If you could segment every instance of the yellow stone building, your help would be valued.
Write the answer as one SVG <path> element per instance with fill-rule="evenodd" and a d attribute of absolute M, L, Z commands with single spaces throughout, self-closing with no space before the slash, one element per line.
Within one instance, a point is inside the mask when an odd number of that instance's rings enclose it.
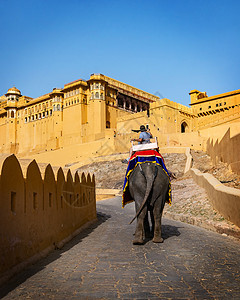
<path fill-rule="evenodd" d="M 240 90 L 230 92 L 210 97 L 205 93 L 195 90 L 190 91 L 191 108 L 166 99 L 160 99 L 156 96 L 101 74 L 92 74 L 87 81 L 81 79 L 65 84 L 63 88 L 55 88 L 48 94 L 35 98 L 23 96 L 20 91 L 14 87 L 9 89 L 6 94 L 0 97 L 0 153 L 14 153 L 23 156 L 52 150 L 63 149 L 72 145 L 82 145 L 90 142 L 107 140 L 112 145 L 111 152 L 126 151 L 129 147 L 129 139 L 133 134 L 132 129 L 138 129 L 141 124 L 149 125 L 154 135 L 159 137 L 160 147 L 179 146 L 188 146 L 199 149 L 204 148 L 203 144 L 213 131 L 209 130 L 222 124 L 231 124 L 240 120 Z"/>
<path fill-rule="evenodd" d="M 22 96 L 20 91 L 14 87 L 9 89 L 7 93 L 0 97 L 0 151 L 7 153 L 19 153 L 26 154 L 30 152 L 35 152 L 58 149 L 66 146 L 98 140 L 104 138 L 106 131 L 115 130 L 118 116 L 149 110 L 150 103 L 157 101 L 158 97 L 108 77 L 101 74 L 92 74 L 87 81 L 80 79 L 64 85 L 64 88 L 54 88 L 52 92 L 37 98 Z"/>

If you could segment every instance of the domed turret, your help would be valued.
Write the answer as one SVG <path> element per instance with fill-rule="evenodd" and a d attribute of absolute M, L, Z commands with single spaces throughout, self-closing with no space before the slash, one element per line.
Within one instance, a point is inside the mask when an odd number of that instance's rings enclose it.
<path fill-rule="evenodd" d="M 21 96 L 21 94 L 20 90 L 19 90 L 15 87 L 13 87 L 9 89 L 5 95 L 7 96 L 12 95 L 16 95 Z"/>

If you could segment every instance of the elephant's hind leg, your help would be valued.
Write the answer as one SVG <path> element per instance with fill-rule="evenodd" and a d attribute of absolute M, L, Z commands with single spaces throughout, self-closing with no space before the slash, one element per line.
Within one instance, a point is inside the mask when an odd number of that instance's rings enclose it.
<path fill-rule="evenodd" d="M 133 240 L 133 244 L 136 245 L 140 245 L 144 243 L 143 237 L 144 235 L 144 219 L 147 212 L 147 207 L 144 207 L 139 215 L 137 219 L 137 222 L 135 234 L 135 239 Z"/>
<path fill-rule="evenodd" d="M 162 243 L 163 241 L 161 229 L 161 223 L 162 213 L 158 208 L 154 208 L 153 212 L 154 216 L 154 233 L 153 242 L 158 243 Z"/>

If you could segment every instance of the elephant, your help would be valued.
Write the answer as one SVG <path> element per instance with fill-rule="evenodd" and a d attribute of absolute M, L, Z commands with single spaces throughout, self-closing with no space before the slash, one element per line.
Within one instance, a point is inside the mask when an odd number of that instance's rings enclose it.
<path fill-rule="evenodd" d="M 132 198 L 135 202 L 136 215 L 130 223 L 132 223 L 135 218 L 137 218 L 137 223 L 135 233 L 135 237 L 133 241 L 133 245 L 140 245 L 144 243 L 144 237 L 146 238 L 150 232 L 150 229 L 148 221 L 148 211 L 150 211 L 152 226 L 153 242 L 158 243 L 162 243 L 163 241 L 161 230 L 161 221 L 163 209 L 165 204 L 169 199 L 169 186 L 170 182 L 167 174 L 162 167 L 154 163 L 148 162 L 137 165 L 129 177 L 129 191 Z"/>

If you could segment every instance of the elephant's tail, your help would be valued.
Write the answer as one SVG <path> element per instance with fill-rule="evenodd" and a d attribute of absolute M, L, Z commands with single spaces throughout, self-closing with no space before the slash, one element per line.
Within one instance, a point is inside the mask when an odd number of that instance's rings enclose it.
<path fill-rule="evenodd" d="M 145 178 L 147 182 L 146 192 L 141 206 L 140 208 L 133 219 L 131 221 L 129 224 L 131 224 L 139 215 L 144 207 L 151 192 L 153 185 L 154 182 L 157 175 L 158 170 L 156 165 L 155 168 L 155 172 L 154 176 L 153 176 L 146 178 L 145 174 L 143 172 L 141 168 L 141 172 Z"/>

